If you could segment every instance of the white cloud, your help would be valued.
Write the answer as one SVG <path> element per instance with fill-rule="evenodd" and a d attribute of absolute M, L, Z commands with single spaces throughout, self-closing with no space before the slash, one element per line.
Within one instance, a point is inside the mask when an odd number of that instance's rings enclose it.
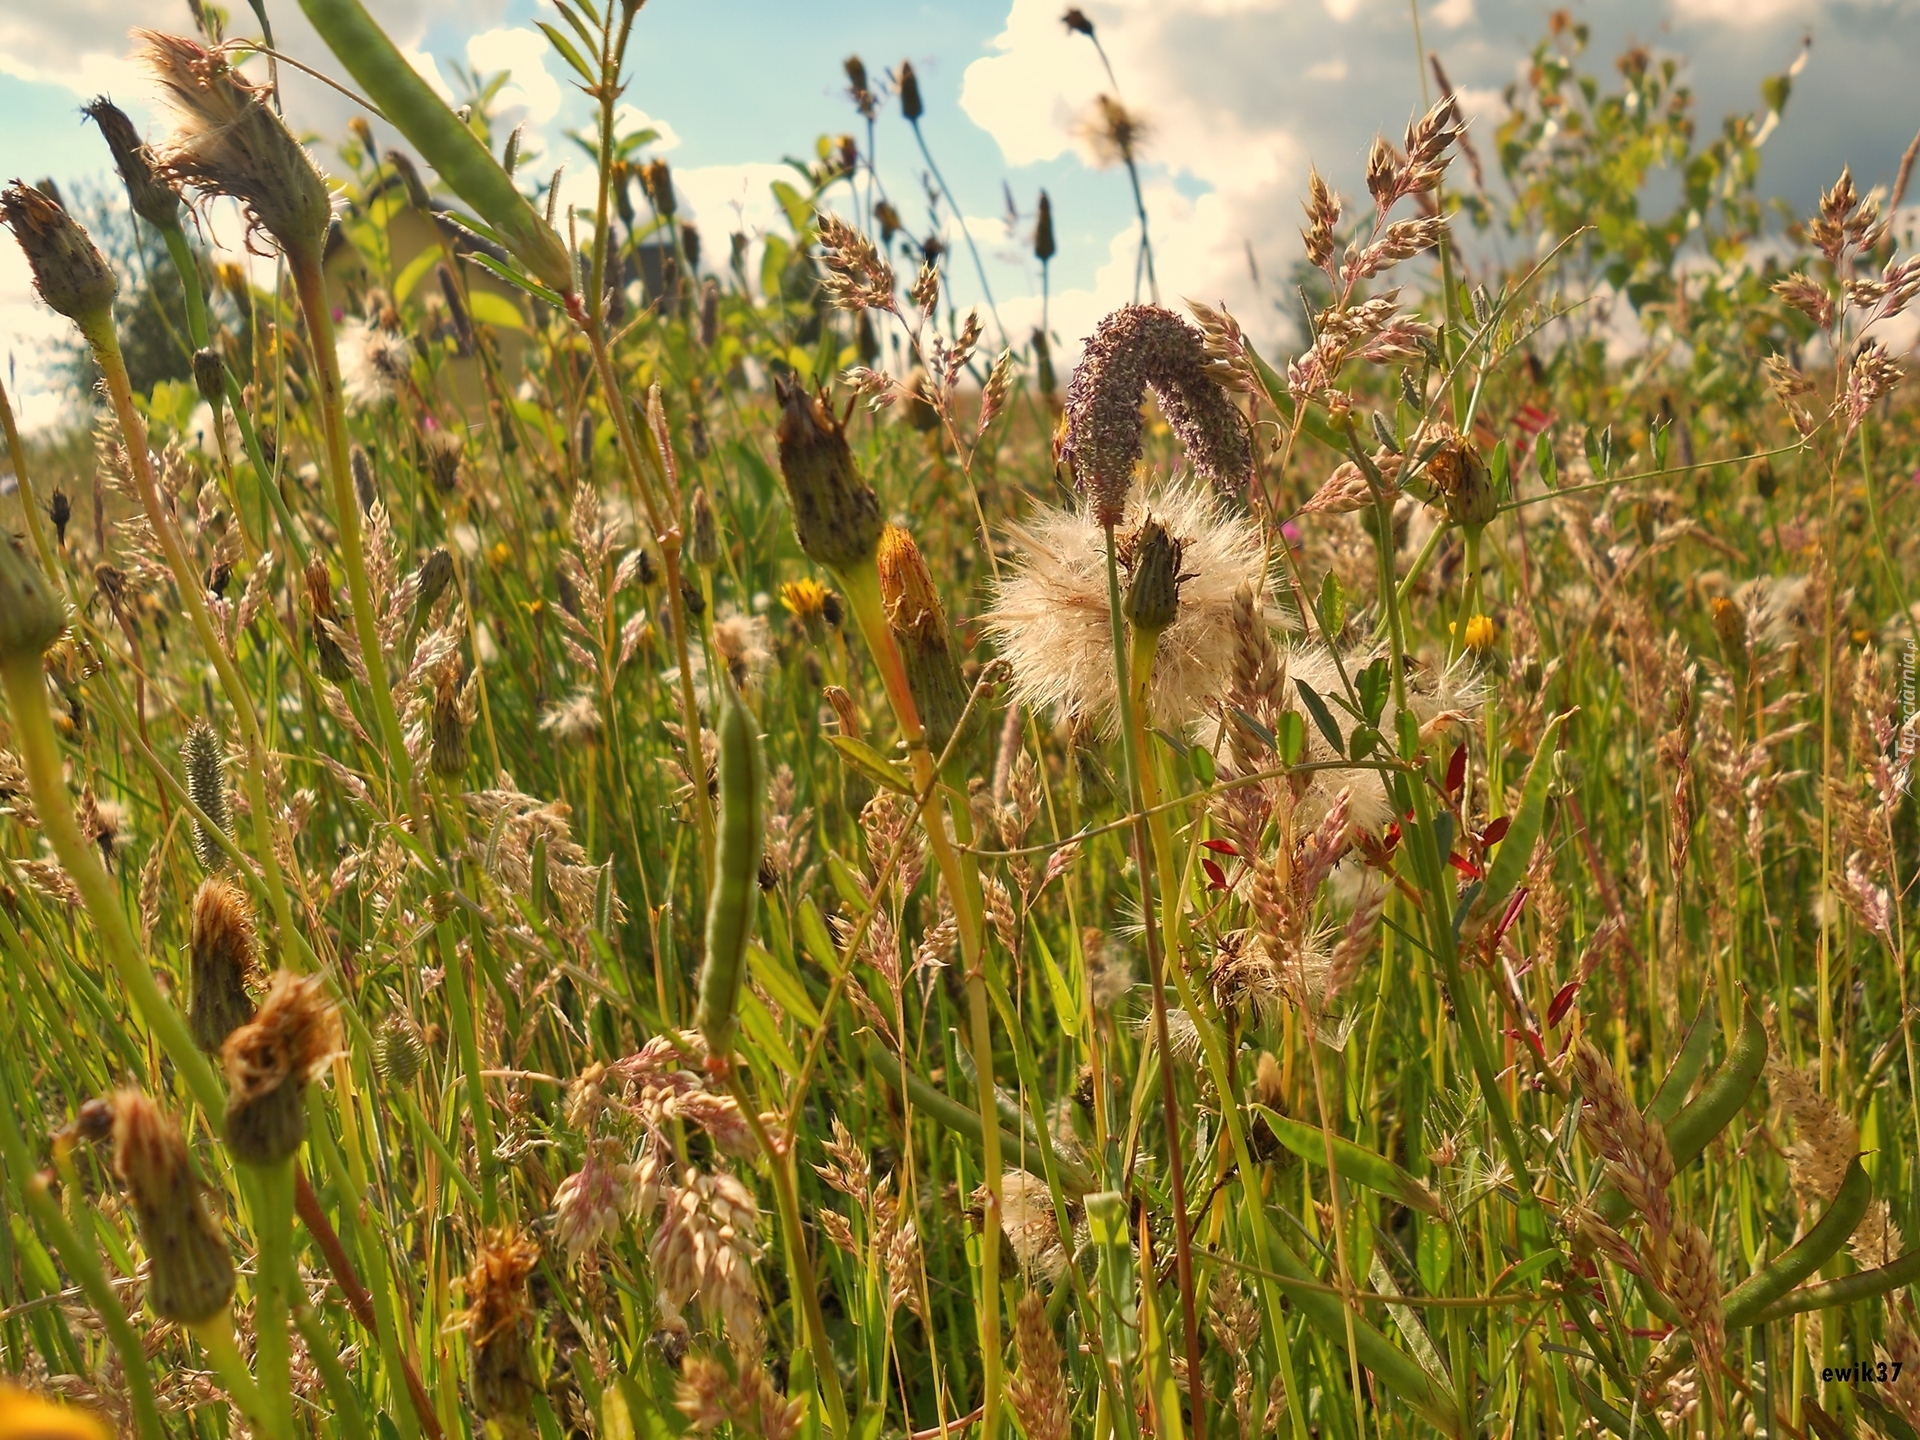
<path fill-rule="evenodd" d="M 1458 29 L 1472 22 L 1475 16 L 1474 0 L 1441 0 L 1428 12 L 1431 20 L 1444 29 Z"/>
<path fill-rule="evenodd" d="M 483 78 L 506 70 L 512 78 L 497 100 L 502 110 L 521 109 L 533 124 L 543 126 L 557 115 L 565 97 L 561 85 L 546 68 L 543 60 L 553 49 L 542 33 L 527 27 L 499 27 L 473 35 L 466 44 L 467 63 Z"/>
<path fill-rule="evenodd" d="M 1347 78 L 1349 71 L 1348 63 L 1344 58 L 1334 57 L 1314 63 L 1305 71 L 1305 78 L 1312 81 L 1329 82 L 1340 82 Z"/>
<path fill-rule="evenodd" d="M 682 144 L 682 137 L 670 122 L 650 115 L 630 102 L 617 106 L 615 113 L 615 134 L 626 136 L 645 129 L 654 129 L 658 137 L 649 144 L 653 152 L 663 154 L 677 149 Z"/>
<path fill-rule="evenodd" d="M 441 99 L 449 104 L 454 102 L 454 93 L 442 75 L 435 57 L 418 49 L 406 49 L 401 52 L 409 64 L 429 85 Z"/>

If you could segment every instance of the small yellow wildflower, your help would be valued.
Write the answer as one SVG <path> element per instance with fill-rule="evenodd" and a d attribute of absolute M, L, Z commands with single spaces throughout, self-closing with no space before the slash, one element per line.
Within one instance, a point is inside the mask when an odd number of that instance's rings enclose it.
<path fill-rule="evenodd" d="M 1495 622 L 1491 617 L 1481 613 L 1477 613 L 1468 619 L 1465 629 L 1464 642 L 1468 649 L 1482 653 L 1492 647 L 1496 640 L 1497 632 Z"/>

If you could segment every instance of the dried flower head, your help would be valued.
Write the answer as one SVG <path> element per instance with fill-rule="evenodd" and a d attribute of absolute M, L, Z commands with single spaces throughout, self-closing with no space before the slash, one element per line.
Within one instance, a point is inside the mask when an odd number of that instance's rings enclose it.
<path fill-rule="evenodd" d="M 1011 662 L 1014 697 L 1027 706 L 1053 710 L 1067 720 L 1116 724 L 1116 697 L 1101 499 L 1091 498 L 1076 510 L 1046 509 L 1010 534 L 1017 551 L 983 620 L 1001 653 Z M 1234 592 L 1245 583 L 1267 593 L 1265 548 L 1257 525 L 1190 481 L 1174 481 L 1148 498 L 1138 490 L 1114 518 L 1151 514 L 1167 536 L 1179 542 L 1180 561 L 1188 577 L 1181 586 L 1178 615 L 1161 635 L 1150 691 L 1152 724 L 1178 729 L 1202 717 L 1228 686 L 1235 649 Z"/>
<path fill-rule="evenodd" d="M 272 236 L 284 251 L 317 259 L 332 213 L 331 195 L 321 172 L 269 103 L 269 92 L 242 76 L 224 53 L 206 48 L 191 39 L 148 30 L 135 30 L 141 53 L 174 113 L 176 132 L 152 149 L 156 169 L 162 179 L 193 185 L 204 193 L 232 197 L 242 204 L 252 225 Z"/>
<path fill-rule="evenodd" d="M 217 876 L 204 880 L 194 896 L 189 954 L 189 1025 L 201 1050 L 218 1056 L 228 1036 L 254 1019 L 254 1006 L 247 987 L 255 965 L 257 946 L 251 909 L 242 891 L 228 881 Z"/>
<path fill-rule="evenodd" d="M 873 559 L 882 524 L 877 496 L 858 470 L 846 438 L 844 426 L 821 397 L 810 395 L 799 381 L 782 381 L 775 386 L 782 411 L 777 436 L 779 457 L 799 544 L 808 557 L 831 570 L 844 571 Z"/>
<path fill-rule="evenodd" d="M 460 1321 L 472 1349 L 471 1396 L 476 1414 L 511 1437 L 527 1434 L 534 1395 L 541 1389 L 530 1352 L 533 1311 L 528 1300 L 527 1281 L 538 1261 L 538 1248 L 512 1229 L 500 1229 L 482 1237 L 466 1280 L 467 1305 Z"/>
<path fill-rule="evenodd" d="M 118 282 L 111 267 L 83 229 L 51 195 L 17 180 L 0 193 L 0 220 L 11 230 L 28 259 L 36 291 L 48 306 L 82 326 L 107 320 Z"/>
<path fill-rule="evenodd" d="M 84 113 L 94 120 L 114 157 L 116 166 L 126 186 L 133 210 L 157 229 L 170 229 L 179 223 L 180 200 L 174 189 L 156 174 L 148 151 L 129 117 L 106 96 L 98 96 L 84 108 Z"/>
<path fill-rule="evenodd" d="M 1135 162 L 1149 135 L 1150 127 L 1140 115 L 1126 106 L 1115 96 L 1103 93 L 1098 95 L 1086 114 L 1074 128 L 1096 166 L 1103 168 Z"/>
<path fill-rule="evenodd" d="M 189 1325 L 210 1321 L 224 1310 L 234 1288 L 234 1268 L 229 1248 L 204 1206 L 201 1185 L 180 1129 L 149 1096 L 135 1090 L 122 1090 L 112 1097 L 113 1165 L 125 1184 L 149 1263 L 147 1302 L 159 1318 Z"/>
<path fill-rule="evenodd" d="M 568 745 L 598 745 L 603 735 L 603 722 L 595 700 L 590 692 L 582 690 L 549 709 L 539 722 L 541 730 L 554 736 L 556 740 Z"/>
<path fill-rule="evenodd" d="M 931 574 L 910 532 L 889 524 L 881 534 L 877 558 L 882 598 L 918 714 L 935 755 L 943 752 L 965 712 L 969 691 L 954 654 L 945 613 Z"/>
<path fill-rule="evenodd" d="M 1070 1409 L 1063 1355 L 1047 1316 L 1045 1299 L 1036 1291 L 1030 1289 L 1016 1302 L 1014 1320 L 1014 1348 L 1018 1366 L 1007 1387 L 1009 1401 L 1028 1440 L 1068 1440 Z"/>
<path fill-rule="evenodd" d="M 291 1158 L 306 1135 L 305 1087 L 342 1051 L 341 1023 L 321 975 L 301 976 L 281 970 L 254 1019 L 228 1036 L 222 1052 L 229 1093 L 225 1135 L 230 1152 L 244 1164 L 267 1165 Z"/>
<path fill-rule="evenodd" d="M 1094 520 L 1104 527 L 1120 520 L 1141 454 L 1144 423 L 1140 408 L 1145 391 L 1150 387 L 1196 474 L 1212 482 L 1225 496 L 1240 497 L 1252 478 L 1252 451 L 1245 419 L 1210 374 L 1204 335 L 1174 313 L 1159 306 L 1131 305 L 1107 315 L 1088 342 L 1069 386 L 1061 456 L 1072 469 L 1075 486 L 1094 501 Z"/>
<path fill-rule="evenodd" d="M 356 317 L 341 323 L 336 336 L 336 351 L 342 379 L 342 390 L 350 407 L 360 411 L 379 409 L 393 400 L 399 387 L 410 377 L 414 351 L 406 336 Z"/>
<path fill-rule="evenodd" d="M 766 621 L 758 615 L 736 612 L 721 617 L 714 624 L 712 634 L 715 656 L 724 666 L 735 685 L 743 689 L 759 679 L 771 662 Z"/>

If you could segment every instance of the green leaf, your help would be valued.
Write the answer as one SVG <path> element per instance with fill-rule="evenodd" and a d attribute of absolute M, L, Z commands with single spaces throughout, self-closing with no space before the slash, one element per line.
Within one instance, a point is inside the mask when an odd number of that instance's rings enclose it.
<path fill-rule="evenodd" d="M 564 312 L 565 303 L 559 294 L 536 282 L 515 272 L 504 264 L 481 252 L 469 252 L 468 258 L 515 287 Z"/>
<path fill-rule="evenodd" d="M 1362 761 L 1372 754 L 1381 742 L 1380 732 L 1371 725 L 1356 726 L 1349 739 L 1349 758 L 1356 762 Z"/>
<path fill-rule="evenodd" d="M 519 306 L 506 297 L 497 293 L 470 287 L 468 294 L 468 308 L 473 321 L 501 328 L 526 331 L 529 327 L 526 315 Z"/>
<path fill-rule="evenodd" d="M 1379 656 L 1357 676 L 1356 685 L 1362 704 L 1362 714 L 1369 725 L 1378 725 L 1391 691 L 1391 670 L 1386 656 Z"/>
<path fill-rule="evenodd" d="M 821 1016 L 799 975 L 781 962 L 774 954 L 758 944 L 750 943 L 747 952 L 749 967 L 753 976 L 782 1009 L 807 1028 L 817 1028 L 821 1023 Z"/>
<path fill-rule="evenodd" d="M 1262 1119 L 1280 1144 L 1306 1162 L 1324 1170 L 1328 1167 L 1330 1144 L 1334 1166 L 1344 1178 L 1436 1218 L 1444 1218 L 1446 1212 L 1438 1196 L 1418 1178 L 1390 1160 L 1341 1137 L 1330 1136 L 1318 1128 L 1285 1117 L 1258 1102 L 1249 1108 Z"/>
<path fill-rule="evenodd" d="M 806 232 L 812 220 L 813 208 L 788 181 L 777 180 L 770 183 L 772 192 L 784 213 L 786 218 L 797 236 Z"/>
<path fill-rule="evenodd" d="M 1330 639 L 1339 635 L 1344 627 L 1346 615 L 1346 602 L 1343 588 L 1337 575 L 1330 570 L 1324 577 L 1317 605 L 1317 613 L 1324 635 Z"/>
<path fill-rule="evenodd" d="M 904 769 L 864 742 L 845 735 L 832 734 L 825 737 L 849 765 L 874 783 L 904 796 L 912 797 L 915 793 L 911 780 Z"/>
<path fill-rule="evenodd" d="M 1197 745 L 1189 748 L 1188 753 L 1189 766 L 1197 783 L 1204 787 L 1213 785 L 1216 777 L 1216 769 L 1213 755 L 1202 747 Z"/>
<path fill-rule="evenodd" d="M 1305 722 L 1297 711 L 1288 710 L 1278 718 L 1274 747 L 1284 765 L 1292 766 L 1299 763 L 1305 751 Z"/>
<path fill-rule="evenodd" d="M 436 245 L 429 245 L 407 263 L 395 279 L 392 294 L 396 305 L 404 305 L 421 281 L 442 257 L 442 253 Z"/>
<path fill-rule="evenodd" d="M 1322 699 L 1304 680 L 1296 677 L 1295 684 L 1303 702 L 1319 730 L 1336 756 L 1343 755 L 1346 749 L 1345 740 Z"/>
<path fill-rule="evenodd" d="M 597 73 L 580 54 L 569 39 L 557 28 L 546 22 L 536 21 L 535 23 L 562 57 L 588 85 L 597 85 L 599 77 Z"/>
<path fill-rule="evenodd" d="M 1761 97 L 1769 110 L 1777 114 L 1784 112 L 1792 90 L 1792 75 L 1784 72 L 1766 77 L 1761 81 L 1760 88 Z"/>
<path fill-rule="evenodd" d="M 1558 489 L 1557 461 L 1552 444 L 1551 432 L 1543 429 L 1536 439 L 1534 453 L 1536 466 L 1543 482 L 1550 489 Z"/>

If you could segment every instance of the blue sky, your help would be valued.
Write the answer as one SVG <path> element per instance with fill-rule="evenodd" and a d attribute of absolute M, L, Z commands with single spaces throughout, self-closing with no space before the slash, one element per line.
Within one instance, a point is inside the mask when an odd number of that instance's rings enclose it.
<path fill-rule="evenodd" d="M 1069 350 L 1107 308 L 1133 297 L 1133 213 L 1123 174 L 1094 167 L 1075 128 L 1106 82 L 1089 44 L 1060 27 L 1061 0 L 650 0 L 637 23 L 627 103 L 664 131 L 661 146 L 716 255 L 728 230 L 774 225 L 766 187 L 783 155 L 810 155 L 817 134 L 865 130 L 846 99 L 840 62 L 857 51 L 875 77 L 910 58 L 927 99 L 923 130 L 982 250 L 1007 329 L 1021 335 L 1038 317 L 1038 268 L 1025 252 L 1024 226 L 1041 187 L 1052 195 L 1060 252 L 1053 265 L 1053 323 Z M 1152 126 L 1145 177 L 1164 295 L 1227 301 L 1256 334 L 1274 334 L 1272 281 L 1297 252 L 1298 201 L 1309 160 L 1352 194 L 1373 132 L 1397 133 L 1421 102 L 1408 0 L 1087 0 L 1127 100 Z M 1802 209 L 1849 162 L 1865 184 L 1887 183 L 1920 118 L 1912 67 L 1920 51 L 1920 0 L 1612 0 L 1569 7 L 1595 30 L 1591 59 L 1598 70 L 1630 39 L 1683 56 L 1707 128 L 1730 108 L 1753 109 L 1759 77 L 1785 68 L 1805 34 L 1814 44 L 1785 121 L 1765 149 L 1765 185 Z M 129 26 L 186 27 L 184 0 L 0 0 L 0 177 L 107 178 L 104 150 L 76 107 L 104 88 L 145 125 L 154 123 L 140 78 L 124 60 Z M 368 0 L 394 38 L 448 79 L 453 61 L 514 70 L 508 124 L 523 117 L 545 144 L 544 172 L 575 153 L 561 135 L 586 109 L 531 22 L 554 16 L 543 0 Z M 1419 0 L 1424 43 L 1443 57 L 1481 134 L 1498 124 L 1499 95 L 1544 27 L 1550 6 L 1525 0 Z M 62 401 L 40 381 L 33 355 L 56 322 L 32 305 L 17 253 L 0 243 L 0 344 L 19 367 L 20 408 L 31 425 L 56 419 Z M 928 224 L 913 137 L 890 102 L 879 126 L 877 150 L 887 189 L 916 232 Z M 322 136 L 343 134 L 348 103 L 308 80 L 287 80 L 289 114 Z M 268 0 L 282 48 L 337 73 L 290 0 Z M 950 283 L 963 303 L 980 298 L 969 261 L 957 257 Z M 211 239 L 236 248 L 238 229 L 216 214 Z M 575 163 L 562 195 L 584 200 L 585 170 Z M 1003 183 L 1022 214 L 1022 229 L 1008 233 Z M 232 3 L 236 30 L 252 23 L 246 4 Z"/>

